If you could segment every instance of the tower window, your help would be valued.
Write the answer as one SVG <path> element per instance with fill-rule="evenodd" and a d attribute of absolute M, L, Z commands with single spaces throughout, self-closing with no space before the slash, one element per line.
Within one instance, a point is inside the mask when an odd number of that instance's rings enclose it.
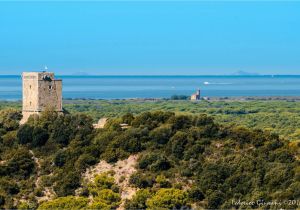
<path fill-rule="evenodd" d="M 31 85 L 29 87 L 31 90 Z"/>
<path fill-rule="evenodd" d="M 53 89 L 52 88 L 51 84 L 50 86 L 49 84 L 49 90 Z"/>
<path fill-rule="evenodd" d="M 31 102 L 30 100 L 30 107 L 32 103 Z"/>

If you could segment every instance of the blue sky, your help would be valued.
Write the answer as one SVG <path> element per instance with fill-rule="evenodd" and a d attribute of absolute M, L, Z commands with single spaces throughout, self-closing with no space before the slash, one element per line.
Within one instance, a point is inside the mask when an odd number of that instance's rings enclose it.
<path fill-rule="evenodd" d="M 248 2 L 234 1 L 230 2 L 176 1 L 96 1 L 92 2 L 0 2 L 0 74 L 18 74 L 23 71 L 41 71 L 46 64 L 50 70 L 60 74 L 71 74 L 82 73 L 102 75 L 133 74 L 145 75 L 162 74 L 229 74 L 240 70 L 265 74 L 300 74 L 300 2 L 280 2 L 270 1 L 260 2 L 256 1 Z"/>

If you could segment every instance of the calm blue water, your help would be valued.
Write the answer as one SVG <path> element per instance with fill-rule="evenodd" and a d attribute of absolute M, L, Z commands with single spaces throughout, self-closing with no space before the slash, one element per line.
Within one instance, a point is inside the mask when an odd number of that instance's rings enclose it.
<path fill-rule="evenodd" d="M 180 95 L 190 95 L 199 87 L 202 92 L 202 96 L 278 96 L 300 96 L 300 76 L 269 76 L 57 76 L 63 80 L 63 98 L 88 98 L 97 99 L 152 98 L 166 98 L 175 94 Z M 21 76 L 0 76 L 0 100 L 20 100 L 22 96 L 21 84 Z"/>

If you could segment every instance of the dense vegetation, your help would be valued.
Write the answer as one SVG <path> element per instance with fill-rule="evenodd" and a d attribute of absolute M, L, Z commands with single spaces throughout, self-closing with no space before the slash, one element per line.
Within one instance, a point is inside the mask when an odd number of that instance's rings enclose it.
<path fill-rule="evenodd" d="M 146 111 L 169 111 L 174 112 L 177 114 L 189 114 L 196 115 L 202 113 L 204 113 L 214 117 L 216 122 L 221 123 L 239 125 L 243 125 L 249 128 L 268 130 L 274 132 L 287 139 L 292 140 L 300 140 L 300 101 L 285 101 L 281 100 L 275 101 L 202 101 L 198 102 L 166 100 L 143 101 L 135 100 L 116 100 L 112 101 L 98 100 L 87 101 L 83 100 L 81 101 L 66 101 L 65 108 L 72 113 L 81 112 L 93 117 L 94 121 L 102 117 L 119 117 L 127 113 L 139 114 Z"/>
<path fill-rule="evenodd" d="M 249 201 L 261 199 L 265 201 L 300 199 L 300 181 L 299 146 L 298 142 L 290 142 L 269 131 L 253 130 L 234 125 L 216 123 L 212 117 L 204 114 L 182 115 L 177 113 L 157 111 L 153 112 L 144 112 L 138 115 L 126 114 L 122 116 L 110 119 L 104 129 L 92 129 L 93 119 L 85 114 L 71 114 L 59 115 L 49 110 L 38 116 L 31 117 L 26 124 L 19 126 L 20 114 L 18 110 L 9 109 L 0 112 L 0 207 L 5 208 L 38 208 L 42 209 L 65 208 L 104 208 L 108 209 L 118 207 L 121 202 L 121 190 L 110 174 L 98 174 L 94 179 L 87 183 L 82 180 L 82 174 L 91 166 L 103 159 L 110 163 L 126 158 L 133 154 L 139 154 L 137 170 L 130 178 L 130 184 L 139 190 L 133 198 L 125 202 L 125 208 L 187 208 L 200 206 L 207 208 L 225 208 L 240 207 L 232 205 L 232 200 L 239 200 Z M 55 196 L 44 202 L 40 199 L 48 191 L 52 191 Z M 126 122 L 130 127 L 125 129 L 119 125 Z M 281 208 L 295 208 L 297 205 L 287 205 Z M 73 112 L 67 104 L 67 109 Z M 259 207 L 253 204 L 252 208 Z"/>
<path fill-rule="evenodd" d="M 203 113 L 213 116 L 216 122 L 227 124 L 242 125 L 249 128 L 260 129 L 267 130 L 278 134 L 282 137 L 291 141 L 300 140 L 300 101 L 286 100 L 267 100 L 231 101 L 227 99 L 223 101 L 206 101 L 194 102 L 182 100 L 98 100 L 64 100 L 64 108 L 69 112 L 75 114 L 80 112 L 92 117 L 95 123 L 100 117 L 120 117 L 126 113 L 139 114 L 146 111 L 169 111 L 174 112 L 177 114 L 190 114 L 195 115 Z M 0 109 L 13 107 L 21 111 L 21 102 L 0 102 Z"/>

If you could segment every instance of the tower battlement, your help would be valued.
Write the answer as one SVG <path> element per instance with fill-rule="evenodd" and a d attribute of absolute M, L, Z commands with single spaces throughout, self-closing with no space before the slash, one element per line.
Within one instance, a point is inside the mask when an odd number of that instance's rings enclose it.
<path fill-rule="evenodd" d="M 62 80 L 54 78 L 54 73 L 50 72 L 23 72 L 22 76 L 23 90 L 23 103 L 22 112 L 23 118 L 20 123 L 25 123 L 28 119 L 30 115 L 34 114 L 38 114 L 43 111 L 47 108 L 53 109 L 58 112 L 62 112 Z"/>

